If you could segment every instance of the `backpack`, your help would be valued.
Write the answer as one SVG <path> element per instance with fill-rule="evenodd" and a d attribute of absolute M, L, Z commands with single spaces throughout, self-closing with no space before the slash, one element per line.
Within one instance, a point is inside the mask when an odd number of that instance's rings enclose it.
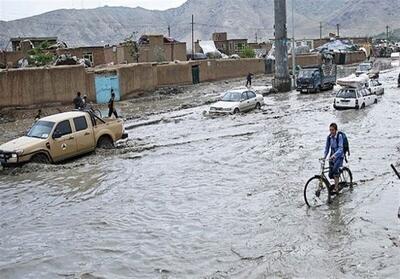
<path fill-rule="evenodd" d="M 350 157 L 350 152 L 349 143 L 348 139 L 345 133 L 339 131 L 338 134 L 338 136 L 336 140 L 337 140 L 337 145 L 339 145 L 339 135 L 342 135 L 343 141 L 343 145 L 344 153 L 345 157 L 347 153 Z"/>

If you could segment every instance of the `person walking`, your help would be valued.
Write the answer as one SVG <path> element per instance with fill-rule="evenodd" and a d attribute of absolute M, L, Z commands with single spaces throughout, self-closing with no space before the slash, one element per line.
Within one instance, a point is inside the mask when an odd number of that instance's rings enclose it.
<path fill-rule="evenodd" d="M 109 116 L 110 117 L 114 114 L 115 117 L 118 118 L 118 116 L 117 112 L 115 108 L 115 94 L 113 89 L 111 89 L 111 97 L 108 103 L 109 113 L 108 117 Z"/>
<path fill-rule="evenodd" d="M 81 109 L 83 105 L 83 101 L 81 97 L 81 92 L 77 92 L 77 96 L 73 99 L 74 108 L 77 110 Z"/>
<path fill-rule="evenodd" d="M 248 88 L 252 86 L 252 79 L 253 75 L 254 74 L 250 73 L 247 75 L 247 79 L 246 86 Z"/>

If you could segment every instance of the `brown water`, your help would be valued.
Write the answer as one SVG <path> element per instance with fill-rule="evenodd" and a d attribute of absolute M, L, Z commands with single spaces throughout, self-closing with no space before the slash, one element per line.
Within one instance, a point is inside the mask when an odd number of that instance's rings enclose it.
<path fill-rule="evenodd" d="M 396 86 L 397 69 L 381 75 L 387 91 L 377 104 L 364 110 L 339 112 L 332 109 L 333 91 L 315 95 L 281 94 L 268 96 L 263 111 L 233 116 L 211 118 L 202 113 L 208 106 L 202 105 L 168 112 L 130 121 L 128 125 L 154 120 L 155 124 L 138 127 L 130 131 L 130 141 L 116 150 L 99 152 L 61 165 L 27 165 L 20 169 L 3 171 L 0 177 L 0 278 L 226 278 L 305 277 L 356 278 L 397 277 L 400 271 L 399 224 L 397 217 L 400 183 L 391 171 L 389 164 L 398 162 L 400 145 L 399 117 L 400 91 Z M 350 166 L 357 184 L 352 192 L 343 193 L 332 205 L 312 210 L 307 209 L 303 200 L 304 183 L 319 170 L 318 158 L 322 156 L 329 125 L 333 120 L 348 134 L 352 151 Z M 218 90 L 209 90 L 209 99 L 218 96 Z M 149 105 L 157 105 L 158 100 L 150 100 Z"/>

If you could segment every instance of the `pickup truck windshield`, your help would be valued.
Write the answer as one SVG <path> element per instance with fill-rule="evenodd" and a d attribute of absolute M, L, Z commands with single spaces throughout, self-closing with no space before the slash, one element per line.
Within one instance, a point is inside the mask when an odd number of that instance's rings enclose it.
<path fill-rule="evenodd" d="M 299 78 L 312 78 L 313 74 L 316 71 L 312 70 L 301 70 L 299 74 Z"/>
<path fill-rule="evenodd" d="M 224 96 L 222 100 L 222 101 L 229 102 L 239 102 L 241 99 L 241 95 L 243 95 L 239 92 L 227 92 Z"/>
<path fill-rule="evenodd" d="M 29 137 L 44 139 L 48 138 L 55 124 L 54 122 L 43 121 L 39 121 L 35 123 L 29 131 L 27 135 Z"/>
<path fill-rule="evenodd" d="M 356 98 L 356 94 L 354 90 L 344 89 L 343 89 L 338 92 L 336 97 L 338 98 L 349 99 Z"/>

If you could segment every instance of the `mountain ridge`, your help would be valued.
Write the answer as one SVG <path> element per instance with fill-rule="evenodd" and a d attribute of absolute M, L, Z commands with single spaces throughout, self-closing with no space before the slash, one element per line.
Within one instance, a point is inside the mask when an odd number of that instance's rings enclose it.
<path fill-rule="evenodd" d="M 177 39 L 190 42 L 191 38 L 191 15 L 195 14 L 195 39 L 210 39 L 212 33 L 216 31 L 227 31 L 230 38 L 242 37 L 254 42 L 257 32 L 257 37 L 265 40 L 273 37 L 273 0 L 189 0 L 180 6 L 163 11 L 145 9 L 140 7 L 134 8 L 104 6 L 99 8 L 83 10 L 79 9 L 61 9 L 22 19 L 11 21 L 0 21 L 0 47 L 4 48 L 10 37 L 27 36 L 56 36 L 70 46 L 115 44 L 130 36 L 134 31 L 138 34 L 151 33 L 167 34 L 169 24 L 171 28 L 171 36 Z M 400 12 L 400 1 L 380 0 L 378 5 L 375 0 L 295 0 L 295 11 L 296 37 L 319 37 L 319 22 L 323 22 L 323 35 L 336 31 L 336 24 L 341 24 L 341 35 L 348 36 L 357 36 L 374 35 L 384 31 L 387 24 L 396 27 L 398 23 L 397 16 Z M 291 35 L 291 5 L 292 1 L 288 1 L 288 31 Z"/>

